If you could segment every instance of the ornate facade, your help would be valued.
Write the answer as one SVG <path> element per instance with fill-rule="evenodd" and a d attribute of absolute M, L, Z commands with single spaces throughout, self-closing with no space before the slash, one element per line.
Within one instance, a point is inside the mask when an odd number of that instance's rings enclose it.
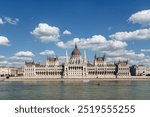
<path fill-rule="evenodd" d="M 147 67 L 143 65 L 134 65 L 130 67 L 130 71 L 132 76 L 150 76 L 150 67 Z"/>
<path fill-rule="evenodd" d="M 34 62 L 25 62 L 24 69 L 24 75 L 25 77 L 48 78 L 117 78 L 120 76 L 124 77 L 129 76 L 130 76 L 130 71 L 128 63 L 128 61 L 120 61 L 116 63 L 110 64 L 108 64 L 106 59 L 105 55 L 102 57 L 97 57 L 95 53 L 94 59 L 92 63 L 87 62 L 86 53 L 85 49 L 83 59 L 80 52 L 76 44 L 75 47 L 71 54 L 70 59 L 67 52 L 67 49 L 66 52 L 65 59 L 63 64 L 59 64 L 59 61 L 57 57 L 55 58 L 47 58 L 46 65 L 41 65 Z"/>
<path fill-rule="evenodd" d="M 23 76 L 23 68 L 9 67 L 2 66 L 2 68 L 0 65 L 0 77 L 3 77 L 9 75 L 12 77 L 17 76 Z"/>

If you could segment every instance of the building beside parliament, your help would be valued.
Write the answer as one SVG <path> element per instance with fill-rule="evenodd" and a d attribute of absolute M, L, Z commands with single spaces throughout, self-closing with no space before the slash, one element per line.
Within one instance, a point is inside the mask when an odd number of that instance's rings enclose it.
<path fill-rule="evenodd" d="M 72 52 L 70 58 L 69 57 L 66 49 L 66 53 L 64 63 L 60 64 L 58 58 L 56 57 L 51 57 L 47 58 L 46 65 L 41 65 L 40 63 L 30 62 L 25 62 L 24 69 L 24 75 L 25 77 L 48 78 L 116 78 L 120 76 L 122 77 L 126 77 L 130 76 L 130 69 L 128 63 L 128 61 L 119 61 L 116 63 L 112 63 L 114 64 L 107 63 L 107 59 L 106 59 L 105 55 L 102 57 L 97 57 L 95 53 L 94 59 L 92 63 L 87 62 L 86 53 L 85 49 L 83 59 L 80 52 L 76 44 L 75 47 Z"/>

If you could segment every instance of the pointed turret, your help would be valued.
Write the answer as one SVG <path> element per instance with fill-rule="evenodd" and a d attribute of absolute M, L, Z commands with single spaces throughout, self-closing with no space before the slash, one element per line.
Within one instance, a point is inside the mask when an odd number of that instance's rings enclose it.
<path fill-rule="evenodd" d="M 106 55 L 104 53 L 103 58 L 103 60 L 106 60 Z"/>
<path fill-rule="evenodd" d="M 75 43 L 75 49 L 77 49 L 77 43 Z"/>
<path fill-rule="evenodd" d="M 129 63 L 127 58 L 127 65 Z"/>
<path fill-rule="evenodd" d="M 95 67 L 97 65 L 96 58 L 97 58 L 96 53 L 95 51 L 94 59 L 93 63 Z"/>
<path fill-rule="evenodd" d="M 96 59 L 96 53 L 95 51 L 94 59 Z"/>
<path fill-rule="evenodd" d="M 66 48 L 66 50 L 65 61 L 66 64 L 68 64 L 68 53 Z"/>
<path fill-rule="evenodd" d="M 86 50 L 84 48 L 84 64 L 88 63 L 87 62 L 86 55 Z"/>

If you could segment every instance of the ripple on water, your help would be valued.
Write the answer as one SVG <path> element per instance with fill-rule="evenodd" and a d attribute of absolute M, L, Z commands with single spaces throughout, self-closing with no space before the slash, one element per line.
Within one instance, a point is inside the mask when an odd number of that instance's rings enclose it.
<path fill-rule="evenodd" d="M 43 82 L 38 81 L 30 82 L 32 81 L 28 82 L 0 82 L 0 99 L 21 99 L 40 100 L 63 99 L 61 100 L 68 99 L 72 100 L 74 99 L 78 100 L 79 99 L 84 100 L 91 99 L 95 100 L 93 99 L 102 100 L 100 99 L 107 100 L 114 100 L 118 99 L 120 100 L 127 99 L 125 100 L 132 99 L 139 99 L 137 100 L 144 99 L 150 99 L 150 81 L 103 81 L 99 82 L 95 81 L 85 82 L 87 83 L 81 82 L 64 82 L 60 81 L 48 82 Z"/>

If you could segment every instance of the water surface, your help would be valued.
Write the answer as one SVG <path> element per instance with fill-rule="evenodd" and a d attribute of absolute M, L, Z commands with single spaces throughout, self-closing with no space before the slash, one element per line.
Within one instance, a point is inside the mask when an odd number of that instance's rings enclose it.
<path fill-rule="evenodd" d="M 7 100 L 9 99 L 14 100 L 41 100 L 54 100 L 52 99 L 58 100 L 56 99 L 63 100 L 79 100 L 77 99 L 84 100 L 96 100 L 94 99 L 101 100 L 119 100 L 134 100 L 139 99 L 137 100 L 146 99 L 150 99 L 150 81 L 92 81 L 85 83 L 81 81 L 77 82 L 64 82 L 60 81 L 54 82 L 45 82 L 35 81 L 33 82 L 29 81 L 27 82 L 0 82 L 0 99 Z"/>

